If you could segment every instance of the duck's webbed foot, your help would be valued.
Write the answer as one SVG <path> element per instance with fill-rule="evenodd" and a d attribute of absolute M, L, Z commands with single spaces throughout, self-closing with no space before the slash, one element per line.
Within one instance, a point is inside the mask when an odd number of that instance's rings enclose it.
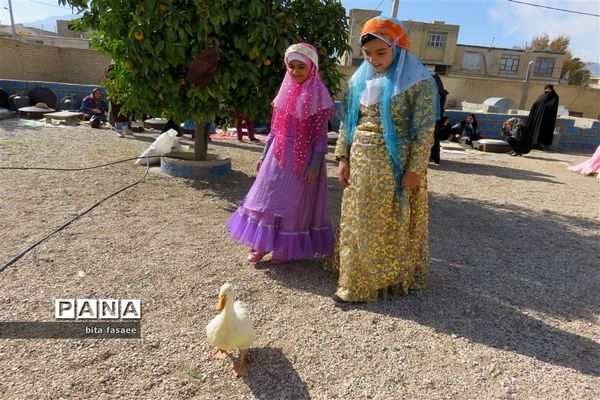
<path fill-rule="evenodd" d="M 226 359 L 224 358 L 230 357 L 230 353 L 225 350 L 220 349 L 216 349 L 213 354 L 213 358 L 220 359 Z"/>
<path fill-rule="evenodd" d="M 240 358 L 238 362 L 239 363 L 234 364 L 233 368 L 232 368 L 231 372 L 234 376 L 238 378 L 242 376 L 246 377 L 249 373 L 247 368 L 246 367 L 245 362 L 245 358 L 247 350 L 240 350 Z"/>

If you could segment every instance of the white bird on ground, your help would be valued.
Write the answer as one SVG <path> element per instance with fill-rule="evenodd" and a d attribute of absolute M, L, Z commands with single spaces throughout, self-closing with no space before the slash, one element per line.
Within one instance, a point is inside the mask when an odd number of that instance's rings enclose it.
<path fill-rule="evenodd" d="M 231 284 L 225 283 L 221 288 L 219 294 L 219 299 L 216 308 L 220 313 L 214 318 L 210 322 L 206 327 L 206 332 L 209 343 L 218 349 L 213 354 L 213 358 L 224 358 L 230 356 L 230 350 L 239 349 L 240 355 L 239 362 L 235 364 L 232 369 L 232 373 L 236 376 L 247 376 L 248 372 L 245 362 L 247 351 L 251 346 L 256 338 L 254 329 L 247 312 L 240 302 L 235 300 Z"/>

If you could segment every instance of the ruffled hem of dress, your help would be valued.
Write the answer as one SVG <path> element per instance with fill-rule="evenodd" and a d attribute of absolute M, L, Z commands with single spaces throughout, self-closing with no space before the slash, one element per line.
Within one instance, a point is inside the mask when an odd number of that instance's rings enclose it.
<path fill-rule="evenodd" d="M 242 206 L 230 218 L 226 225 L 232 237 L 241 243 L 255 250 L 265 253 L 273 252 L 273 258 L 289 260 L 306 259 L 331 255 L 333 248 L 333 231 L 331 225 L 320 227 L 311 227 L 309 231 L 287 232 L 280 232 L 275 225 L 259 220 L 251 219 L 248 214 L 244 213 Z"/>
<path fill-rule="evenodd" d="M 373 302 L 379 299 L 385 299 L 389 297 L 394 297 L 405 296 L 414 291 L 425 289 L 428 284 L 428 272 L 424 273 L 416 273 L 409 282 L 402 281 L 398 282 L 394 281 L 390 282 L 389 284 L 379 288 L 369 288 L 363 285 L 354 289 L 342 286 L 338 286 L 335 294 L 343 300 L 351 302 Z M 422 268 L 421 271 L 428 271 L 428 268 Z"/>

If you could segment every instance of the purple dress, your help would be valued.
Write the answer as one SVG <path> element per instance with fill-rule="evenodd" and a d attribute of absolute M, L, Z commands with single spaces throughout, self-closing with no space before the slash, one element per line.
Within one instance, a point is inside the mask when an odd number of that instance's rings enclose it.
<path fill-rule="evenodd" d="M 308 164 L 298 176 L 293 171 L 293 135 L 291 131 L 286 139 L 284 165 L 281 169 L 272 153 L 274 145 L 268 151 L 255 181 L 239 208 L 234 212 L 226 224 L 232 237 L 255 250 L 265 253 L 273 252 L 273 259 L 284 260 L 304 259 L 332 254 L 333 233 L 327 207 L 327 180 L 325 158 L 321 162 L 319 174 L 316 181 L 310 184 L 303 181 Z M 321 135 L 308 150 L 308 159 L 311 159 L 313 152 L 327 153 L 327 135 Z M 270 141 L 283 139 L 272 134 L 267 138 Z"/>

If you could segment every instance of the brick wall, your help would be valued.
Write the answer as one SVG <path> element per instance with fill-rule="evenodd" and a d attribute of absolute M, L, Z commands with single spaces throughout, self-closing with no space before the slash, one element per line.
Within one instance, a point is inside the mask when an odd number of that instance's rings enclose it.
<path fill-rule="evenodd" d="M 530 82 L 526 85 L 521 81 L 449 76 L 441 76 L 445 89 L 450 92 L 447 102 L 447 108 L 459 108 L 463 100 L 472 103 L 482 103 L 487 99 L 492 97 L 507 98 L 513 100 L 518 107 L 524 102 L 523 110 L 529 110 L 534 102 L 543 92 L 545 83 Z M 584 118 L 597 119 L 600 114 L 600 89 L 591 88 L 572 85 L 553 85 L 559 96 L 559 103 L 570 111 L 575 112 L 581 112 Z M 345 80 L 342 84 L 342 91 L 335 98 L 341 101 L 347 88 L 347 81 L 358 67 L 342 66 L 338 69 L 344 74 Z"/>
<path fill-rule="evenodd" d="M 525 86 L 525 82 L 472 78 L 466 78 L 450 76 L 441 76 L 444 86 L 450 93 L 447 100 L 449 108 L 460 106 L 461 102 L 482 103 L 488 98 L 493 97 L 508 98 L 514 101 L 519 108 L 523 99 L 524 106 L 520 109 L 530 110 L 531 106 L 543 92 L 545 83 L 531 82 Z M 570 112 L 581 112 L 585 118 L 596 119 L 600 113 L 600 90 L 581 86 L 560 84 L 562 85 L 553 85 L 559 96 L 559 105 L 566 107 Z"/>
<path fill-rule="evenodd" d="M 593 121 L 589 127 L 575 126 L 575 120 L 570 118 L 557 118 L 556 127 L 560 128 L 560 140 L 558 144 L 558 149 L 569 150 L 578 150 L 586 152 L 594 151 L 600 144 L 600 121 Z M 484 113 L 474 113 L 476 117 L 479 127 L 481 133 L 484 137 L 498 139 L 500 138 L 500 130 L 504 121 L 513 117 L 517 117 L 522 119 L 526 123 L 528 117 L 523 115 Z M 465 118 L 467 111 L 447 110 L 444 115 L 448 117 L 452 126 L 453 125 Z"/>
<path fill-rule="evenodd" d="M 59 82 L 82 84 L 99 84 L 104 74 L 104 69 L 110 62 L 111 58 L 98 54 L 94 49 L 80 49 L 48 46 L 32 43 L 24 43 L 10 38 L 0 37 L 0 79 L 13 80 Z"/>

